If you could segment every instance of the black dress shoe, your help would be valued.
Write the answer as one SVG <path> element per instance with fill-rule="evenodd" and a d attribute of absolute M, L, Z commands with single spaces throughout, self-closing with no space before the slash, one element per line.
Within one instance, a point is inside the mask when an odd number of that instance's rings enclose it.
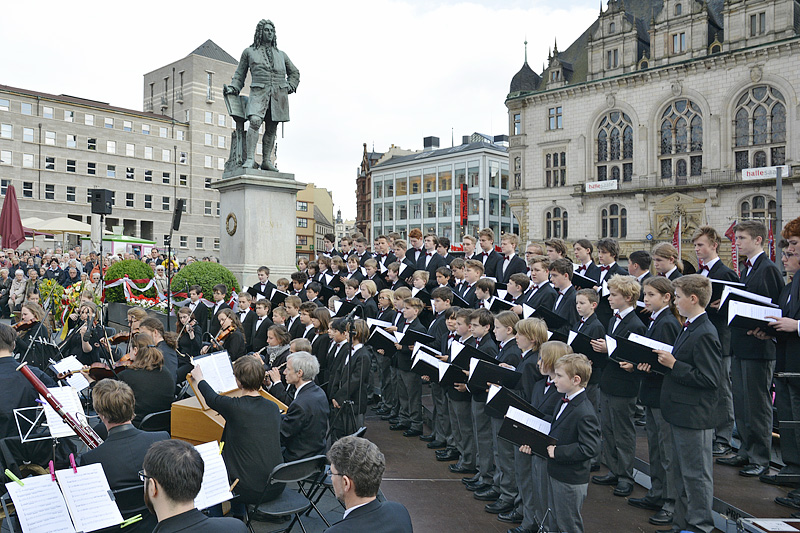
<path fill-rule="evenodd" d="M 657 511 L 661 509 L 662 505 L 658 503 L 644 497 L 642 498 L 628 498 L 628 504 L 635 507 L 643 509 Z"/>
<path fill-rule="evenodd" d="M 748 459 L 739 455 L 735 455 L 730 457 L 724 458 L 718 458 L 714 461 L 718 464 L 725 465 L 725 466 L 742 467 L 748 465 L 749 462 Z"/>
<path fill-rule="evenodd" d="M 395 417 L 391 414 L 391 411 L 386 411 L 385 413 L 381 413 L 380 419 L 384 421 L 388 421 Z"/>
<path fill-rule="evenodd" d="M 446 442 L 444 441 L 437 441 L 435 440 L 427 443 L 427 448 L 432 449 L 445 448 L 446 446 Z"/>
<path fill-rule="evenodd" d="M 613 492 L 613 496 L 627 497 L 632 493 L 633 489 L 633 484 L 628 481 L 620 481 Z"/>
<path fill-rule="evenodd" d="M 483 483 L 480 480 L 473 483 L 466 484 L 466 488 L 468 491 L 475 492 L 483 491 L 491 488 L 491 485 Z"/>
<path fill-rule="evenodd" d="M 448 468 L 450 472 L 458 474 L 475 474 L 478 472 L 477 469 L 471 468 L 467 468 L 459 465 L 451 464 Z"/>
<path fill-rule="evenodd" d="M 401 423 L 401 418 L 398 416 L 394 416 L 387 421 L 392 425 Z"/>
<path fill-rule="evenodd" d="M 658 525 L 667 525 L 672 523 L 673 519 L 673 513 L 662 509 L 658 511 L 655 515 L 651 516 L 648 520 L 651 524 Z"/>
<path fill-rule="evenodd" d="M 421 435 L 422 431 L 420 430 L 410 429 L 406 431 L 403 434 L 404 437 L 416 437 Z"/>
<path fill-rule="evenodd" d="M 760 481 L 767 484 L 787 486 L 791 486 L 793 487 L 797 485 L 795 481 L 789 482 L 783 481 L 781 478 L 781 473 L 772 475 L 766 474 L 760 475 L 759 478 Z M 796 475 L 794 474 L 787 474 L 785 475 Z"/>
<path fill-rule="evenodd" d="M 424 442 L 433 442 L 435 439 L 435 434 L 431 433 L 432 434 L 424 435 L 420 435 L 419 439 Z"/>
<path fill-rule="evenodd" d="M 595 464 L 591 464 L 590 469 L 591 472 L 595 472 L 600 470 L 600 464 L 598 463 L 593 463 Z"/>
<path fill-rule="evenodd" d="M 399 422 L 394 424 L 390 425 L 389 429 L 392 431 L 397 431 L 406 430 L 410 429 L 410 425 L 404 424 L 403 424 Z"/>
<path fill-rule="evenodd" d="M 774 500 L 775 503 L 795 510 L 800 510 L 800 501 L 794 499 L 790 497 L 776 497 Z"/>
<path fill-rule="evenodd" d="M 476 491 L 473 494 L 474 499 L 481 501 L 490 501 L 495 502 L 500 498 L 500 493 L 491 486 L 489 488 Z"/>
<path fill-rule="evenodd" d="M 461 479 L 462 483 L 467 484 L 473 483 L 477 482 L 480 478 L 480 474 L 476 474 L 473 476 L 469 477 L 465 477 Z"/>
<path fill-rule="evenodd" d="M 376 408 L 378 409 L 374 409 L 374 411 L 376 414 L 381 416 L 386 415 L 390 413 L 390 410 L 383 408 Z"/>
<path fill-rule="evenodd" d="M 485 505 L 484 510 L 489 513 L 494 514 L 498 514 L 504 512 L 512 511 L 514 508 L 513 502 L 504 502 L 501 500 L 497 500 L 496 502 Z"/>
<path fill-rule="evenodd" d="M 522 527 L 523 526 L 518 526 L 518 527 L 511 529 L 508 530 L 507 533 L 536 533 L 536 530 Z"/>
<path fill-rule="evenodd" d="M 437 458 L 442 457 L 451 457 L 453 456 L 460 457 L 460 452 L 458 452 L 458 450 L 450 448 L 445 448 L 447 449 L 440 450 L 436 450 L 436 456 Z"/>
<path fill-rule="evenodd" d="M 739 475 L 745 477 L 758 477 L 765 474 L 769 472 L 769 466 L 762 466 L 754 464 L 748 464 L 747 466 L 739 471 Z"/>
<path fill-rule="evenodd" d="M 499 513 L 498 518 L 499 521 L 507 523 L 521 523 L 523 519 L 523 515 L 514 509 L 510 511 L 505 513 Z M 515 528 L 508 531 L 514 531 L 519 528 Z"/>
<path fill-rule="evenodd" d="M 602 476 L 592 476 L 591 480 L 593 484 L 604 485 L 616 485 L 618 482 L 618 477 L 611 472 L 607 474 Z"/>
<path fill-rule="evenodd" d="M 451 451 L 446 454 L 438 455 L 437 453 L 436 459 L 437 461 L 444 462 L 456 460 L 460 459 L 460 453 L 456 451 Z"/>
<path fill-rule="evenodd" d="M 718 443 L 713 446 L 712 450 L 713 456 L 717 457 L 718 456 L 722 456 L 731 453 L 732 449 L 729 445 Z"/>

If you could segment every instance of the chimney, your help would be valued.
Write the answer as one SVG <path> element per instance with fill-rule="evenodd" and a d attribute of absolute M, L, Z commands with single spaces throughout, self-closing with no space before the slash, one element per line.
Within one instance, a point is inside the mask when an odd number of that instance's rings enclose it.
<path fill-rule="evenodd" d="M 508 135 L 495 135 L 493 139 L 494 144 L 495 144 L 503 146 L 508 146 Z"/>
<path fill-rule="evenodd" d="M 439 148 L 439 137 L 430 136 L 423 139 L 423 150 L 424 152 L 436 150 Z"/>
<path fill-rule="evenodd" d="M 463 135 L 462 138 L 462 145 L 465 145 L 470 143 L 470 136 L 468 135 Z"/>

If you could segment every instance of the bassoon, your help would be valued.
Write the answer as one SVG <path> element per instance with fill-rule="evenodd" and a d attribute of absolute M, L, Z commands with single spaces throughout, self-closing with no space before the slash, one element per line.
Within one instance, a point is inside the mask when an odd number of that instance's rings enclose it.
<path fill-rule="evenodd" d="M 63 420 L 90 449 L 96 448 L 104 442 L 91 427 L 79 423 L 72 415 L 65 411 L 63 406 L 60 403 L 50 392 L 44 384 L 33 372 L 27 365 L 27 363 L 23 363 L 17 368 L 23 375 L 33 386 L 39 394 L 43 396 L 47 402 Z"/>

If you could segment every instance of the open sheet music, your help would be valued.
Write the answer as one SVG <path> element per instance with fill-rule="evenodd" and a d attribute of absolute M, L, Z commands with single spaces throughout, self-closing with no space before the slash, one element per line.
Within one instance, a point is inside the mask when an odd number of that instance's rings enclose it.
<path fill-rule="evenodd" d="M 83 374 L 79 372 L 83 367 L 82 362 L 81 364 L 73 354 L 53 364 L 53 367 L 58 374 L 65 373 L 72 371 L 77 372 L 66 378 L 68 384 L 78 392 L 90 386 L 89 382 Z"/>
<path fill-rule="evenodd" d="M 201 368 L 205 380 L 212 388 L 215 392 L 219 394 L 233 390 L 238 389 L 233 372 L 232 364 L 228 355 L 227 351 L 221 351 L 208 354 L 202 354 L 193 358 L 193 363 Z"/>
<path fill-rule="evenodd" d="M 748 329 L 762 328 L 766 327 L 768 323 L 773 321 L 774 319 L 766 317 L 782 317 L 782 309 L 736 301 L 730 301 L 728 308 L 728 324 L 733 327 Z"/>
<path fill-rule="evenodd" d="M 197 509 L 202 510 L 225 501 L 232 499 L 227 470 L 222 456 L 220 453 L 220 444 L 216 441 L 206 443 L 194 446 L 200 454 L 204 462 L 204 473 L 200 491 L 195 498 L 194 502 Z"/>
<path fill-rule="evenodd" d="M 742 301 L 748 303 L 759 304 L 778 308 L 769 297 L 739 289 L 731 285 L 726 285 L 723 290 L 721 295 L 719 307 L 721 310 L 728 300 Z"/>
<path fill-rule="evenodd" d="M 54 483 L 49 475 L 42 475 L 24 479 L 24 486 L 19 486 L 15 481 L 5 485 L 12 499 L 23 533 L 76 533 L 73 525 L 62 494 L 57 483 Z"/>
<path fill-rule="evenodd" d="M 54 387 L 47 389 L 51 394 L 63 407 L 65 411 L 78 421 L 85 416 L 83 409 L 76 390 L 71 387 Z M 70 428 L 49 404 L 45 402 L 44 407 L 45 414 L 48 426 L 52 437 L 67 437 L 76 435 L 74 431 Z"/>

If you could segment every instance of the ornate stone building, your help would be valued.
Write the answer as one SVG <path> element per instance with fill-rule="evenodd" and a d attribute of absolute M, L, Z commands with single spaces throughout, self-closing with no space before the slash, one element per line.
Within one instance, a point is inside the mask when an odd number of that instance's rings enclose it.
<path fill-rule="evenodd" d="M 710 224 L 723 232 L 736 220 L 756 218 L 776 220 L 776 179 L 742 180 L 742 169 L 784 165 L 783 222 L 800 215 L 800 143 L 798 94 L 800 84 L 800 4 L 797 0 L 610 0 L 593 24 L 562 53 L 555 45 L 541 74 L 535 73 L 526 62 L 514 77 L 505 103 L 509 111 L 510 143 L 509 154 L 512 176 L 511 207 L 521 223 L 523 238 L 534 241 L 556 236 L 567 239 L 613 237 L 621 241 L 624 255 L 636 249 L 649 249 L 654 242 L 670 240 L 678 217 L 682 217 L 684 244 L 698 225 Z M 691 246 L 683 246 L 683 257 L 696 265 Z M 729 245 L 724 245 L 723 257 L 729 261 Z"/>

